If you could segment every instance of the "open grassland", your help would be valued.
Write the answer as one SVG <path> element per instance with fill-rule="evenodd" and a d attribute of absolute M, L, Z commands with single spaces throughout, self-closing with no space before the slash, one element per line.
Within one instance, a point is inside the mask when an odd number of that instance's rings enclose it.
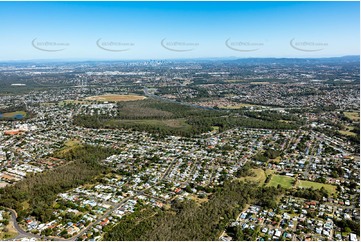
<path fill-rule="evenodd" d="M 64 142 L 65 147 L 70 148 L 72 148 L 78 145 L 80 145 L 80 142 L 78 140 L 74 139 L 71 139 Z"/>
<path fill-rule="evenodd" d="M 125 127 L 130 126 L 130 127 L 139 125 L 140 126 L 161 127 L 159 128 L 165 127 L 169 128 L 182 129 L 190 128 L 191 126 L 190 125 L 186 123 L 185 119 L 179 118 L 181 119 L 167 119 L 163 120 L 159 119 L 155 119 L 135 120 L 111 120 L 106 122 L 105 125 L 113 126 L 118 124 Z"/>
<path fill-rule="evenodd" d="M 78 140 L 72 139 L 73 140 L 68 140 L 64 142 L 64 144 L 63 148 L 57 151 L 56 154 L 60 155 L 61 156 L 67 155 L 65 154 L 69 152 L 73 149 L 78 148 L 80 148 L 82 146 L 80 142 Z"/>
<path fill-rule="evenodd" d="M 0 117 L 7 118 L 12 118 L 17 115 L 23 115 L 21 116 L 26 117 L 26 112 L 24 111 L 16 111 L 14 112 L 2 113 Z"/>
<path fill-rule="evenodd" d="M 336 193 L 336 186 L 328 184 L 326 184 L 315 182 L 300 180 L 298 183 L 298 187 L 303 188 L 308 188 L 321 189 L 323 186 L 329 194 L 333 194 Z"/>
<path fill-rule="evenodd" d="M 263 85 L 267 85 L 271 83 L 269 82 L 250 82 L 250 84 Z"/>
<path fill-rule="evenodd" d="M 63 106 L 67 104 L 89 104 L 89 101 L 73 100 L 62 100 L 64 101 L 60 101 L 58 104 L 59 106 Z"/>
<path fill-rule="evenodd" d="M 4 229 L 2 232 L 0 229 L 0 240 L 10 240 L 12 238 L 16 237 L 18 234 L 14 227 L 14 225 L 12 221 L 4 228 L 6 228 L 4 232 Z"/>
<path fill-rule="evenodd" d="M 343 135 L 348 136 L 356 136 L 356 132 L 354 131 L 354 127 L 349 125 L 344 125 L 342 130 L 339 130 L 338 132 Z"/>
<path fill-rule="evenodd" d="M 273 175 L 270 181 L 267 185 L 268 186 L 272 186 L 277 187 L 279 185 L 287 189 L 293 187 L 294 179 L 294 178 L 286 176 L 280 175 Z"/>
<path fill-rule="evenodd" d="M 262 169 L 260 168 L 256 168 L 258 169 L 251 169 L 251 171 L 256 175 L 254 176 L 249 176 L 238 178 L 238 180 L 248 182 L 255 182 L 259 183 L 260 186 L 264 184 L 266 179 L 267 171 L 266 172 Z"/>
<path fill-rule="evenodd" d="M 245 103 L 238 103 L 240 104 L 232 105 L 225 106 L 221 106 L 218 108 L 225 109 L 240 109 L 246 107 L 253 107 L 251 106 L 255 107 L 260 105 L 249 104 Z"/>
<path fill-rule="evenodd" d="M 198 204 L 202 204 L 203 203 L 208 202 L 208 198 L 207 197 L 203 198 L 200 198 L 195 195 L 191 195 L 189 196 L 188 197 L 188 198 L 194 201 Z"/>
<path fill-rule="evenodd" d="M 244 82 L 248 82 L 245 80 L 225 80 L 224 82 L 229 83 L 233 83 Z"/>
<path fill-rule="evenodd" d="M 279 156 L 273 159 L 269 159 L 268 162 L 272 163 L 276 163 L 277 164 L 281 162 L 281 157 Z"/>
<path fill-rule="evenodd" d="M 358 112 L 344 112 L 345 117 L 346 117 L 351 120 L 354 121 L 360 121 L 360 113 Z"/>
<path fill-rule="evenodd" d="M 128 101 L 132 101 L 143 100 L 147 97 L 143 96 L 135 95 L 122 95 L 108 94 L 106 95 L 94 96 L 85 98 L 85 100 L 98 101 L 118 102 Z"/>
<path fill-rule="evenodd" d="M 348 136 L 355 136 L 357 135 L 353 132 L 352 132 L 345 130 L 341 130 L 337 132 L 341 133 L 340 134 Z"/>

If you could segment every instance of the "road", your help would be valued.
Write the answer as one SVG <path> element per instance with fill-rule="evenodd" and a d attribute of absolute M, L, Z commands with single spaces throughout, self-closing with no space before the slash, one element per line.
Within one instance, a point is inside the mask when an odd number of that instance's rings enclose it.
<path fill-rule="evenodd" d="M 100 222 L 106 218 L 112 213 L 116 210 L 120 208 L 125 202 L 139 195 L 143 194 L 145 190 L 150 189 L 150 187 L 137 192 L 135 195 L 129 197 L 124 199 L 113 208 L 105 213 L 96 220 L 84 228 L 76 235 L 66 240 L 74 241 L 85 233 L 92 227 L 96 224 Z"/>
<path fill-rule="evenodd" d="M 16 219 L 17 218 L 17 214 L 15 210 L 8 208 L 7 209 L 11 215 L 11 221 L 13 222 L 15 230 L 16 229 L 18 233 L 19 234 L 15 237 L 8 240 L 19 240 L 22 238 L 35 238 L 39 240 L 52 240 L 63 241 L 63 239 L 55 237 L 48 237 L 37 235 L 30 233 L 26 232 L 21 228 Z"/>
<path fill-rule="evenodd" d="M 66 240 L 74 241 L 81 236 L 85 233 L 92 227 L 96 224 L 102 221 L 103 220 L 116 210 L 121 206 L 127 201 L 135 196 L 136 195 L 129 197 L 124 199 L 119 203 L 112 209 L 103 214 L 103 215 L 93 222 L 92 222 L 87 226 L 81 230 L 78 234 Z"/>

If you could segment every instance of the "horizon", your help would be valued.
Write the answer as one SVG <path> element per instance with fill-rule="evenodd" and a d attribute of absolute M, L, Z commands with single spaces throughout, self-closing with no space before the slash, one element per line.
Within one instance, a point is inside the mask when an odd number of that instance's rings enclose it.
<path fill-rule="evenodd" d="M 0 29 L 3 33 L 3 37 L 0 41 L 0 61 L 57 60 L 130 60 L 157 60 L 235 58 L 325 58 L 355 55 L 360 55 L 359 2 L 0 2 Z"/>
<path fill-rule="evenodd" d="M 300 59 L 298 60 L 307 59 L 326 59 L 349 58 L 361 58 L 361 55 L 346 55 L 342 56 L 319 57 L 205 57 L 183 58 L 175 58 L 159 59 L 155 58 L 147 59 L 90 59 L 92 58 L 86 59 L 76 59 L 78 58 L 70 59 L 35 59 L 13 60 L 0 60 L 0 63 L 23 62 L 80 62 L 120 62 L 143 61 L 175 61 L 198 60 L 203 60 L 207 61 L 218 60 L 232 60 L 255 59 Z"/>

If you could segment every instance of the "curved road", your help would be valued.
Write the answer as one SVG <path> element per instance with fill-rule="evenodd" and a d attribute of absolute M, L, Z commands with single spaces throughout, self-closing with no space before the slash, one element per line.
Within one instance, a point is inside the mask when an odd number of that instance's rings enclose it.
<path fill-rule="evenodd" d="M 50 240 L 63 241 L 64 239 L 56 237 L 48 237 L 29 233 L 23 230 L 18 223 L 16 219 L 17 218 L 17 214 L 15 210 L 9 208 L 5 208 L 10 212 L 11 216 L 11 220 L 13 223 L 15 229 L 18 233 L 19 234 L 15 237 L 7 240 L 15 240 L 17 241 L 21 239 L 22 238 L 35 238 L 39 240 Z"/>

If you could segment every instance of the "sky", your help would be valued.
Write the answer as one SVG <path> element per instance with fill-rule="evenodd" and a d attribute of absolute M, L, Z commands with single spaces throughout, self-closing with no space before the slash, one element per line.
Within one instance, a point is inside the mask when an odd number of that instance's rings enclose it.
<path fill-rule="evenodd" d="M 0 60 L 63 59 L 104 59 L 115 60 L 197 58 L 235 57 L 239 58 L 256 57 L 329 57 L 360 54 L 360 2 L 0 2 Z"/>

